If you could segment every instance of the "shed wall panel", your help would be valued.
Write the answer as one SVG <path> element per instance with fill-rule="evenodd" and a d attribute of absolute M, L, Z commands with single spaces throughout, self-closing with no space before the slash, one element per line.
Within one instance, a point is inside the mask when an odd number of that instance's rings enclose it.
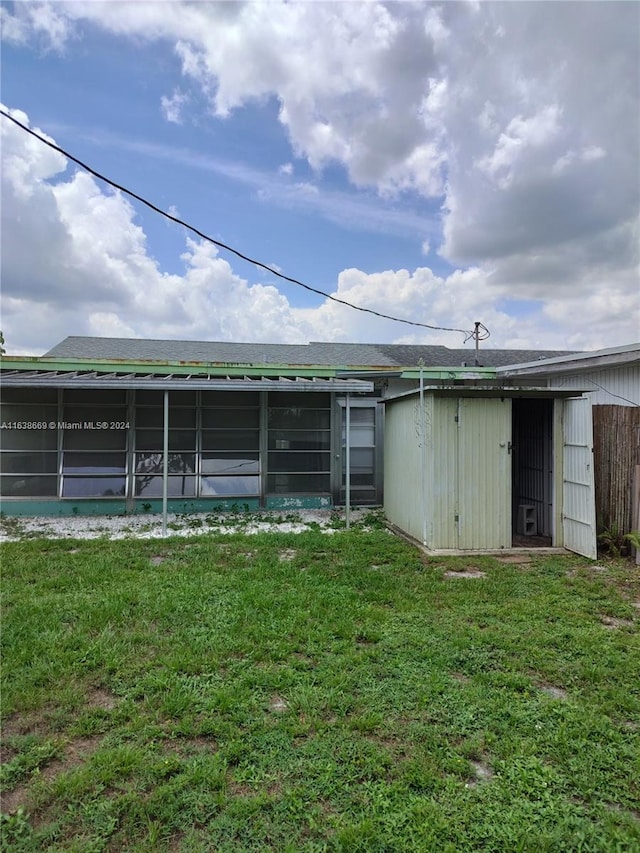
<path fill-rule="evenodd" d="M 389 521 L 421 542 L 424 534 L 424 508 L 422 479 L 423 473 L 421 442 L 421 421 L 419 400 L 417 396 L 394 402 L 387 410 L 385 415 L 384 462 L 384 473 L 385 491 L 384 500 L 385 512 Z"/>
<path fill-rule="evenodd" d="M 427 508 L 430 536 L 429 546 L 435 548 L 458 548 L 457 510 L 458 454 L 458 426 L 456 420 L 458 413 L 458 398 L 438 397 L 430 397 L 433 412 L 432 419 L 431 444 L 428 449 L 431 466 L 429 474 L 430 498 Z"/>

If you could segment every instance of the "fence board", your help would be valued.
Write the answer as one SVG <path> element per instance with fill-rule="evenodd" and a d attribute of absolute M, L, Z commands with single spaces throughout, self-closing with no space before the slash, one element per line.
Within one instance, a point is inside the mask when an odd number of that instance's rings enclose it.
<path fill-rule="evenodd" d="M 596 496 L 596 517 L 598 530 L 617 528 L 621 535 L 632 531 L 632 503 L 633 481 L 635 466 L 640 464 L 640 408 L 636 407 L 611 405 L 598 405 L 593 407 L 595 484 Z"/>

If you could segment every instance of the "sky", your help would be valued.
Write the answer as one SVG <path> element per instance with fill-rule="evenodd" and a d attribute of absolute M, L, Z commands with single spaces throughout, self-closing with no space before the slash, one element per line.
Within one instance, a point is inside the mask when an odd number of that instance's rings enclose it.
<path fill-rule="evenodd" d="M 640 341 L 640 4 L 633 2 L 176 2 L 74 2 L 0 2 L 2 109 L 101 173 L 212 237 L 288 275 L 350 303 L 430 326 L 469 330 L 480 320 L 492 334 L 482 346 L 537 349 L 597 349 Z M 2 162 L 2 326 L 8 355 L 41 354 L 68 335 L 274 342 L 342 341 L 463 345 L 466 335 L 383 320 L 311 294 L 214 246 L 102 183 L 0 115 Z"/>

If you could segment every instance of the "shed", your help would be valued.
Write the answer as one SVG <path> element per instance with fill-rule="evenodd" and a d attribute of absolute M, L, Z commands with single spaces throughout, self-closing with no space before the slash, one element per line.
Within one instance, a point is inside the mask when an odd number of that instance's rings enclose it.
<path fill-rule="evenodd" d="M 530 381 L 560 389 L 577 385 L 589 389 L 593 407 L 594 457 L 597 531 L 607 532 L 622 543 L 624 535 L 640 528 L 640 342 L 591 352 L 568 354 L 505 366 L 496 367 L 496 375 L 506 381 Z"/>
<path fill-rule="evenodd" d="M 429 383 L 428 370 L 419 389 L 382 401 L 385 407 L 384 471 L 386 517 L 397 528 L 432 551 L 500 550 L 531 545 L 564 547 L 594 559 L 597 555 L 592 452 L 593 445 L 591 400 L 574 389 L 515 386 L 488 379 L 469 382 L 451 379 L 445 384 Z"/>

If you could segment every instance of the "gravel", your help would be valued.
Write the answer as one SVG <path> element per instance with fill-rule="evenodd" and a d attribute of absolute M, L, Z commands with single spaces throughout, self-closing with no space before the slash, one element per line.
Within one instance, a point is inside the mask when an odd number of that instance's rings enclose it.
<path fill-rule="evenodd" d="M 344 510 L 302 510 L 293 512 L 270 511 L 250 513 L 169 514 L 167 518 L 167 536 L 192 537 L 208 533 L 225 534 L 241 533 L 250 535 L 265 532 L 300 533 L 312 529 L 319 529 L 325 533 L 331 534 L 344 527 Z M 94 539 L 102 537 L 115 540 L 128 538 L 145 539 L 162 538 L 162 517 L 157 515 L 129 515 L 125 516 L 100 516 L 42 517 L 33 518 L 21 517 L 4 518 L 0 525 L 0 541 L 16 541 L 26 538 L 42 537 L 50 539 Z M 351 523 L 361 526 L 372 510 L 367 509 L 354 509 L 351 513 Z"/>

